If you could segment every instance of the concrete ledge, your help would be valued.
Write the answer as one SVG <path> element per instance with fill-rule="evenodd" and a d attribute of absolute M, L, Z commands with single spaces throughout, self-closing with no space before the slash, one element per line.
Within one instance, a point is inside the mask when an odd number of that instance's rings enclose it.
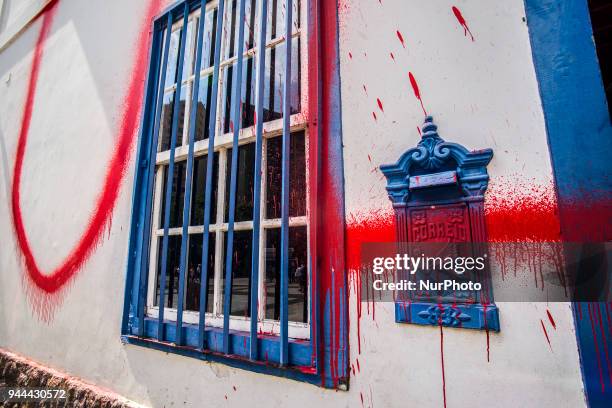
<path fill-rule="evenodd" d="M 52 402 L 43 406 L 89 407 L 114 408 L 142 407 L 142 406 L 112 392 L 87 383 L 80 379 L 42 365 L 24 357 L 0 348 L 0 385 L 15 387 L 34 387 L 61 388 L 66 390 L 68 397 L 66 401 L 59 404 Z M 0 404 L 0 407 L 12 407 L 17 406 L 34 407 L 43 405 L 34 403 L 19 404 L 13 403 Z"/>

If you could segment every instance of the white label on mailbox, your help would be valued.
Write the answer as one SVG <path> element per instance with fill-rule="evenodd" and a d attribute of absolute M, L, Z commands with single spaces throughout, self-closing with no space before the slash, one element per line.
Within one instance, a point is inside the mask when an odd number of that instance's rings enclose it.
<path fill-rule="evenodd" d="M 457 182 L 457 178 L 456 171 L 448 171 L 437 173 L 418 176 L 411 176 L 409 182 L 409 189 L 419 188 L 442 185 L 453 184 Z"/>

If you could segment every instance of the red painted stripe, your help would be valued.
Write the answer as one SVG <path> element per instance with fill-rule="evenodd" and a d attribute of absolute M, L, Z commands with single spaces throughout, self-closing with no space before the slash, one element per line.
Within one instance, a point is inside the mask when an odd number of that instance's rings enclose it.
<path fill-rule="evenodd" d="M 13 220 L 17 241 L 21 251 L 29 280 L 46 294 L 55 293 L 67 283 L 83 265 L 92 253 L 110 220 L 119 192 L 120 187 L 130 158 L 140 112 L 149 43 L 149 30 L 151 22 L 160 7 L 161 0 L 152 0 L 149 5 L 141 26 L 136 49 L 136 56 L 133 66 L 129 84 L 124 99 L 126 108 L 123 113 L 117 137 L 117 145 L 107 168 L 103 186 L 97 200 L 95 208 L 84 231 L 75 247 L 57 268 L 49 273 L 44 273 L 39 267 L 33 254 L 23 221 L 20 204 L 20 186 L 23 162 L 36 94 L 37 83 L 46 40 L 48 36 L 59 1 L 54 2 L 44 11 L 41 29 L 36 43 L 21 124 L 14 167 L 11 199 Z"/>

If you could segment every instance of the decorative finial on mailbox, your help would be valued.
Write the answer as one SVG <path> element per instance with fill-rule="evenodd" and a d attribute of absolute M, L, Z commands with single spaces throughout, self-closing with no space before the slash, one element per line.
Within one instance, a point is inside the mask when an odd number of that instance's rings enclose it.
<path fill-rule="evenodd" d="M 429 115 L 425 117 L 424 122 L 422 128 L 422 138 L 424 139 L 429 137 L 438 138 L 440 137 L 437 133 L 437 125 L 435 125 L 433 121 L 433 116 Z"/>
<path fill-rule="evenodd" d="M 396 163 L 379 166 L 387 181 L 387 189 L 390 199 L 394 204 L 403 205 L 410 202 L 412 190 L 428 187 L 439 187 L 443 185 L 459 186 L 465 196 L 476 197 L 482 197 L 487 186 L 489 177 L 486 168 L 494 153 L 490 148 L 477 151 L 470 151 L 460 144 L 445 141 L 437 134 L 437 127 L 434 123 L 433 117 L 428 115 L 425 118 L 421 133 L 421 139 L 416 146 L 402 153 Z"/>

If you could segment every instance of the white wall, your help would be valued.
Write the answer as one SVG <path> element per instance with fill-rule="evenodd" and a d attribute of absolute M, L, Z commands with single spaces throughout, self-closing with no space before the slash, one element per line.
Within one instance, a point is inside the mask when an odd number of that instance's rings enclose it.
<path fill-rule="evenodd" d="M 339 392 L 128 345 L 119 341 L 131 205 L 133 162 L 128 169 L 109 232 L 67 290 L 60 294 L 53 321 L 41 322 L 29 304 L 11 219 L 10 200 L 13 163 L 33 51 L 40 25 L 40 18 L 0 54 L 0 346 L 113 390 L 139 402 L 156 406 L 175 404 L 193 406 L 230 404 L 280 406 L 360 406 L 362 395 L 366 406 L 442 406 L 439 328 L 395 324 L 392 306 L 376 305 L 375 321 L 365 311 L 361 321 L 362 351 L 357 355 L 355 296 L 350 297 L 351 363 L 359 359 L 360 372 L 351 377 L 351 391 Z M 401 152 L 418 142 L 417 127 L 424 117 L 408 83 L 408 70 L 416 76 L 428 112 L 434 115 L 441 136 L 475 149 L 492 147 L 496 153 L 489 170 L 491 178 L 521 176 L 545 186 L 552 180 L 542 112 L 530 51 L 522 1 L 450 1 L 424 2 L 393 0 L 342 1 L 340 9 L 340 44 L 346 201 L 347 215 L 390 209 L 379 172 L 371 173 L 372 166 L 395 161 Z M 138 34 L 147 2 L 61 0 L 43 58 L 24 166 L 21 199 L 23 215 L 34 253 L 42 268 L 49 271 L 72 249 L 93 207 L 114 143 Z M 490 336 L 490 362 L 486 361 L 486 333 L 467 330 L 444 329 L 444 350 L 448 406 L 559 407 L 585 406 L 570 305 L 566 304 L 499 304 L 502 332 Z M 554 314 L 558 329 L 549 331 L 552 352 L 543 336 L 539 321 L 546 318 L 546 307 Z M 465 37 L 450 9 L 453 4 L 462 10 L 476 41 Z M 395 34 L 400 29 L 407 45 L 404 50 Z M 385 112 L 379 112 L 375 98 L 381 98 Z"/>

